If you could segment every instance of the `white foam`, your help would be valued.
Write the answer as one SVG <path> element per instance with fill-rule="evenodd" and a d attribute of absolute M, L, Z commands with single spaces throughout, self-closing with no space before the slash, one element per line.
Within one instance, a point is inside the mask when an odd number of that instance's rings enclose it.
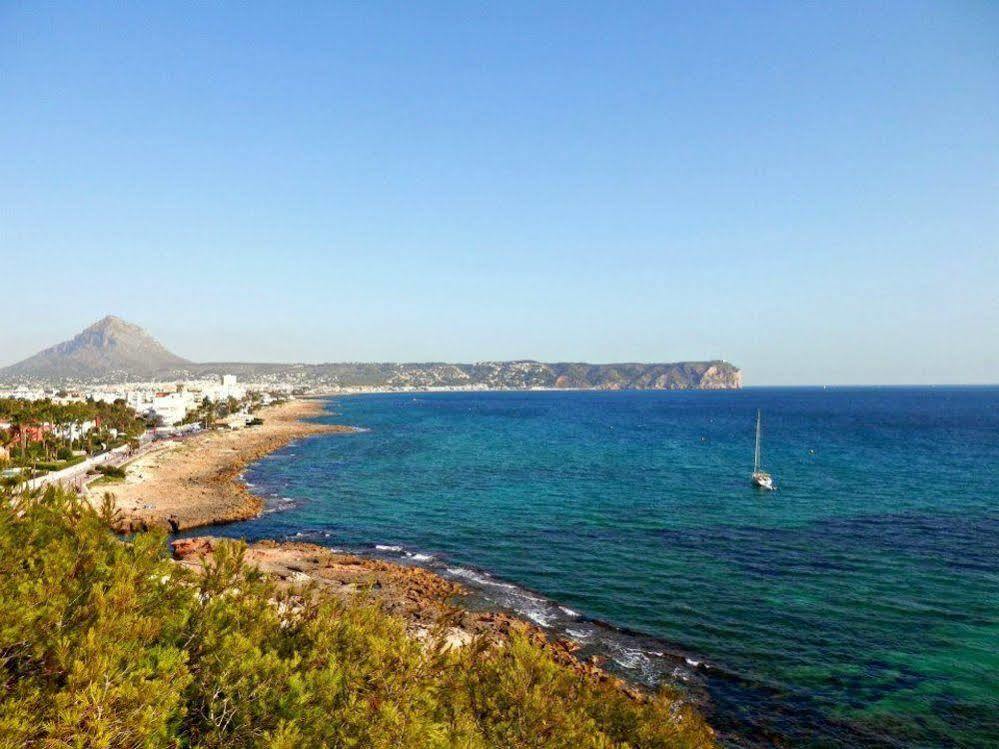
<path fill-rule="evenodd" d="M 567 607 L 563 606 L 559 606 L 559 609 L 568 616 L 573 617 L 578 617 L 579 613 Z"/>
<path fill-rule="evenodd" d="M 394 545 L 387 545 L 375 544 L 375 550 L 396 552 L 400 552 L 404 549 L 400 546 Z"/>
<path fill-rule="evenodd" d="M 433 555 L 428 554 L 416 553 L 412 553 L 407 555 L 408 557 L 417 561 L 429 561 L 434 559 Z"/>
<path fill-rule="evenodd" d="M 701 665 L 700 661 L 685 657 L 684 659 L 687 664 L 692 667 L 696 668 Z"/>
<path fill-rule="evenodd" d="M 623 648 L 618 655 L 613 656 L 613 659 L 619 664 L 627 668 L 641 668 L 647 666 L 649 662 L 648 658 L 645 653 L 637 649 Z"/>
<path fill-rule="evenodd" d="M 530 609 L 523 612 L 527 617 L 537 624 L 543 627 L 550 627 L 550 621 L 547 617 L 544 612 L 534 609 Z"/>
<path fill-rule="evenodd" d="M 516 585 L 500 582 L 490 578 L 486 573 L 481 573 L 468 569 L 459 567 L 447 568 L 448 573 L 461 578 L 469 580 L 482 585 L 512 590 L 516 589 Z"/>

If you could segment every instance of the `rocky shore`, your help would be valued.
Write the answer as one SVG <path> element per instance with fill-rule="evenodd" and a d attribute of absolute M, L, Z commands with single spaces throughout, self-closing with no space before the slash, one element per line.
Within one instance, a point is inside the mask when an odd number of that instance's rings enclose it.
<path fill-rule="evenodd" d="M 105 493 L 113 494 L 121 517 L 117 530 L 127 533 L 157 526 L 175 531 L 248 519 L 258 516 L 263 508 L 263 501 L 252 494 L 238 478 L 246 466 L 298 438 L 321 433 L 354 431 L 348 427 L 307 422 L 302 419 L 323 414 L 322 402 L 299 399 L 263 409 L 258 413 L 263 425 L 232 431 L 211 431 L 173 442 L 126 465 L 126 478 L 120 483 L 109 484 L 95 483 L 86 490 L 88 499 L 95 505 L 100 504 Z"/>
<path fill-rule="evenodd" d="M 300 437 L 329 432 L 352 433 L 353 427 L 319 424 L 302 420 L 324 413 L 321 400 L 292 401 L 260 411 L 263 425 L 246 429 L 203 434 L 181 441 L 129 463 L 125 483 L 91 487 L 87 498 L 98 505 L 105 492 L 113 493 L 121 518 L 118 531 L 131 532 L 151 527 L 181 530 L 254 518 L 263 510 L 263 500 L 253 495 L 238 477 L 247 465 Z M 567 639 L 550 639 L 542 629 L 505 612 L 474 610 L 461 605 L 469 590 L 428 570 L 333 551 L 310 543 L 265 540 L 247 546 L 245 561 L 285 586 L 311 585 L 334 596 L 368 595 L 405 622 L 410 635 L 424 640 L 443 633 L 449 646 L 462 647 L 478 637 L 501 643 L 514 630 L 526 633 L 553 656 L 555 660 L 596 681 L 611 684 L 635 700 L 645 701 L 647 694 L 603 670 L 599 658 L 581 660 L 574 655 L 579 646 Z M 221 540 L 209 536 L 173 540 L 173 557 L 180 563 L 199 570 Z"/>
<path fill-rule="evenodd" d="M 443 636 L 450 647 L 463 647 L 476 638 L 484 638 L 495 643 L 501 642 L 515 630 L 526 634 L 550 653 L 556 661 L 595 681 L 611 684 L 635 700 L 644 701 L 649 697 L 642 691 L 603 670 L 600 659 L 579 660 L 574 654 L 579 647 L 568 639 L 551 639 L 539 627 L 503 612 L 471 610 L 462 606 L 462 600 L 469 592 L 463 585 L 445 579 L 425 569 L 395 564 L 372 558 L 340 553 L 309 543 L 265 540 L 249 545 L 244 558 L 247 563 L 273 578 L 282 586 L 314 585 L 318 590 L 337 596 L 368 595 L 385 609 L 405 621 L 410 634 L 417 639 L 426 640 L 443 629 Z M 175 540 L 171 543 L 175 560 L 195 570 L 201 569 L 221 539 L 205 536 Z"/>

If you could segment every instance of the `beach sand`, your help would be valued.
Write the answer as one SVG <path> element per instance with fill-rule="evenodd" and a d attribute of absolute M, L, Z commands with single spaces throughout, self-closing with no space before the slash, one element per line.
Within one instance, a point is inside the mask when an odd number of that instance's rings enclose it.
<path fill-rule="evenodd" d="M 117 528 L 124 532 L 156 527 L 179 530 L 254 518 L 262 511 L 263 501 L 251 493 L 237 478 L 247 465 L 298 438 L 320 433 L 353 431 L 350 427 L 312 423 L 301 420 L 323 414 L 322 401 L 296 400 L 262 409 L 257 415 L 264 421 L 263 425 L 236 430 L 217 430 L 170 442 L 126 465 L 126 478 L 120 483 L 95 483 L 87 488 L 86 495 L 91 503 L 99 506 L 105 493 L 113 494 L 122 518 Z"/>

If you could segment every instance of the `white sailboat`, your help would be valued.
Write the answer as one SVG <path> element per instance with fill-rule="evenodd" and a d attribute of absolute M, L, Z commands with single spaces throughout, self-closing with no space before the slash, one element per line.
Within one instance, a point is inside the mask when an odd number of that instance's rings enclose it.
<path fill-rule="evenodd" d="M 756 429 L 756 436 L 754 462 L 754 469 L 751 478 L 752 483 L 756 486 L 763 489 L 771 491 L 775 489 L 771 475 L 761 469 L 761 415 L 758 409 Z"/>

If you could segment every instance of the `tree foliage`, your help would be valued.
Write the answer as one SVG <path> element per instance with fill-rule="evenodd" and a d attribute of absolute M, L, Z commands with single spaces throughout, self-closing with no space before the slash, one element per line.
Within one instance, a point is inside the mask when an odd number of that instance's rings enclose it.
<path fill-rule="evenodd" d="M 60 425 L 100 420 L 104 428 L 113 428 L 122 433 L 137 434 L 143 432 L 143 424 L 133 409 L 120 400 L 112 403 L 88 400 L 65 403 L 56 403 L 49 399 L 31 400 L 8 398 L 0 398 L 0 420 L 29 425 L 45 423 Z"/>
<path fill-rule="evenodd" d="M 282 591 L 243 561 L 240 544 L 221 544 L 204 574 L 196 574 L 169 560 L 163 533 L 151 532 L 123 541 L 107 532 L 115 513 L 110 499 L 100 512 L 56 489 L 41 495 L 0 501 L 0 747 L 271 747 L 463 747 L 701 747 L 713 745 L 710 731 L 694 711 L 665 694 L 648 703 L 634 701 L 610 685 L 598 684 L 557 663 L 526 636 L 515 635 L 499 648 L 482 640 L 456 650 L 409 638 L 402 623 L 361 594 L 346 602 L 314 591 Z"/>
<path fill-rule="evenodd" d="M 65 403 L 56 403 L 49 399 L 35 400 L 0 398 L 0 423 L 9 424 L 9 428 L 0 428 L 0 448 L 4 449 L 0 457 L 9 456 L 17 465 L 37 464 L 39 460 L 50 461 L 52 457 L 61 454 L 60 460 L 68 460 L 72 455 L 73 448 L 77 448 L 91 454 L 142 435 L 146 425 L 122 399 L 111 403 L 90 400 Z M 77 432 L 75 439 L 71 439 L 73 433 L 66 430 L 74 425 L 79 426 L 90 423 L 85 435 Z M 25 429 L 44 426 L 40 437 L 34 436 L 29 439 Z M 49 470 L 56 470 L 62 466 L 51 466 Z M 15 432 L 20 432 L 20 439 L 15 438 Z"/>

